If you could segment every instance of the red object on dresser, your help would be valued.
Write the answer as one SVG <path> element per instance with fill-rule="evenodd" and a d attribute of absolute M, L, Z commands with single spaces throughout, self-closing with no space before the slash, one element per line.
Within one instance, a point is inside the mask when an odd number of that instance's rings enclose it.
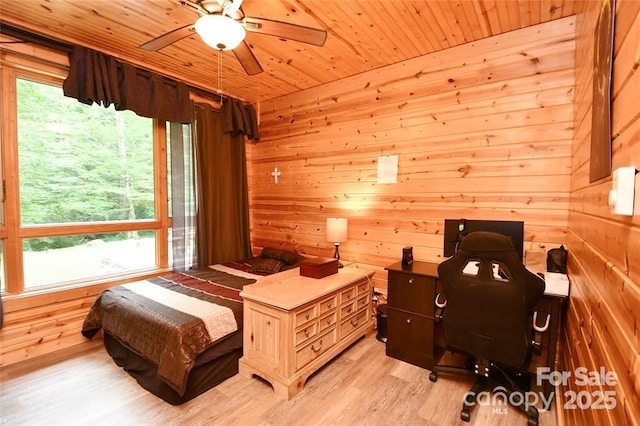
<path fill-rule="evenodd" d="M 300 264 L 300 276 L 315 278 L 319 279 L 336 273 L 338 272 L 338 260 L 334 258 L 327 258 L 320 257 L 316 258 L 312 258 L 304 260 Z"/>

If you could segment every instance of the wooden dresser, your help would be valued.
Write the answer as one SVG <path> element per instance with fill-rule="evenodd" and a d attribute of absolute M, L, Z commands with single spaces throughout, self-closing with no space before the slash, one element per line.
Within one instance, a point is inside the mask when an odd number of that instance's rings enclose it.
<path fill-rule="evenodd" d="M 302 389 L 308 377 L 358 339 L 373 329 L 371 302 L 371 278 L 375 272 L 354 268 L 341 268 L 338 273 L 319 279 L 300 276 L 298 269 L 279 274 L 277 278 L 269 276 L 255 284 L 246 286 L 240 294 L 244 298 L 243 355 L 239 362 L 239 374 L 248 378 L 257 375 L 271 383 L 277 395 L 290 399 Z"/>

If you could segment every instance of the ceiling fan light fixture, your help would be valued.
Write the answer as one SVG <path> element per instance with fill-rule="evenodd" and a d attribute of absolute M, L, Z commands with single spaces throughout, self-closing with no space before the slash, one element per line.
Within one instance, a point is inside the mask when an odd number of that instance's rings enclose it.
<path fill-rule="evenodd" d="M 196 32 L 200 35 L 204 42 L 211 47 L 218 50 L 231 50 L 237 47 L 244 39 L 246 35 L 246 31 L 241 23 L 223 15 L 206 15 L 199 18 L 195 23 Z"/>

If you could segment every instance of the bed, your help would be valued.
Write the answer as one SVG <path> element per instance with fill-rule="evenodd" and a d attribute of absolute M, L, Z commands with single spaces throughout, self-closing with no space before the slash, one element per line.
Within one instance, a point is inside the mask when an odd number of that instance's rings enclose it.
<path fill-rule="evenodd" d="M 258 257 L 170 274 L 116 286 L 103 291 L 93 303 L 83 323 L 82 334 L 90 340 L 102 329 L 105 348 L 116 364 L 129 373 L 142 387 L 171 404 L 178 405 L 188 401 L 217 385 L 238 372 L 238 361 L 242 354 L 242 300 L 239 294 L 244 286 L 258 282 L 262 277 L 298 267 L 302 256 L 290 251 L 266 247 Z"/>

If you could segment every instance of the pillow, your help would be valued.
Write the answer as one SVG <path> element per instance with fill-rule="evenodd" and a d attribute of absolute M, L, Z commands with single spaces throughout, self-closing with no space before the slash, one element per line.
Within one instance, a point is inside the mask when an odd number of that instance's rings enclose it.
<path fill-rule="evenodd" d="M 263 273 L 267 273 L 269 274 L 279 272 L 284 264 L 285 263 L 277 259 L 269 258 L 259 258 L 253 262 L 252 266 L 249 272 Z"/>
<path fill-rule="evenodd" d="M 262 250 L 261 257 L 263 258 L 267 258 L 279 260 L 283 262 L 288 265 L 292 265 L 298 263 L 301 257 L 296 253 L 291 251 L 289 251 L 270 247 L 266 247 Z"/>

